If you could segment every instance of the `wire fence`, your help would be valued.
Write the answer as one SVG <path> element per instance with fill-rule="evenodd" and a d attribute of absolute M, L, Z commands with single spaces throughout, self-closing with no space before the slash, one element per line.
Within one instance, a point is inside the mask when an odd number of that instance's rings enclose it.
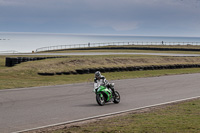
<path fill-rule="evenodd" d="M 64 45 L 59 45 L 53 46 L 43 47 L 36 49 L 35 53 L 36 52 L 50 51 L 55 50 L 62 50 L 66 49 L 83 48 L 96 47 L 109 46 L 117 46 L 134 45 L 200 45 L 200 42 L 165 42 L 161 41 L 163 42 L 115 42 L 99 43 L 94 43 L 80 44 Z"/>

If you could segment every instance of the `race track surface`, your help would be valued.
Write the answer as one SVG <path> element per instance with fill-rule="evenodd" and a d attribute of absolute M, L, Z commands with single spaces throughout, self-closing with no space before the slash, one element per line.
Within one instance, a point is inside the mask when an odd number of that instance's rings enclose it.
<path fill-rule="evenodd" d="M 78 52 L 76 53 L 32 53 L 34 54 L 30 53 L 12 53 L 14 54 L 10 53 L 0 53 L 0 55 L 8 56 L 11 55 L 24 55 L 22 56 L 31 55 L 33 56 L 38 55 L 48 55 L 55 56 L 64 55 L 68 56 L 73 55 L 149 55 L 164 56 L 183 56 L 192 57 L 196 57 L 200 56 L 200 54 L 181 54 L 165 53 L 137 53 L 133 52 L 135 53 L 129 52 L 131 53 L 115 52 L 86 52 L 80 53 L 82 52 Z"/>
<path fill-rule="evenodd" d="M 189 74 L 157 77 L 145 78 L 132 79 L 109 81 L 115 83 L 115 87 L 121 95 L 121 102 L 118 104 L 109 103 L 104 106 L 97 105 L 95 98 L 95 94 L 92 92 L 93 88 L 93 83 L 86 83 L 52 86 L 42 87 L 24 88 L 20 89 L 0 90 L 0 132 L 3 133 L 15 132 L 28 129 L 59 123 L 105 114 L 110 113 L 126 110 L 142 107 L 150 105 L 162 103 L 182 99 L 200 96 L 200 73 L 195 74 Z"/>

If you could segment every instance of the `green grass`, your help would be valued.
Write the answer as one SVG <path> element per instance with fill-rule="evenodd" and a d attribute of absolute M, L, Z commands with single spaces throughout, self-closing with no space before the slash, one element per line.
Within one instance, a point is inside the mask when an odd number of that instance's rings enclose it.
<path fill-rule="evenodd" d="M 5 74 L 0 73 L 0 89 L 19 88 L 29 87 L 42 86 L 56 85 L 63 84 L 79 83 L 86 82 L 93 82 L 94 75 L 93 74 L 75 75 L 69 75 L 49 76 L 42 76 L 38 75 L 33 71 L 26 71 L 26 73 L 14 73 L 16 72 L 8 73 L 3 73 Z M 194 73 L 200 73 L 200 68 L 189 68 L 187 69 L 182 69 L 170 70 L 172 69 L 164 70 L 144 71 L 121 72 L 103 73 L 103 75 L 109 80 L 113 80 L 128 79 L 132 78 L 151 77 L 167 75 L 181 74 Z"/>
<path fill-rule="evenodd" d="M 56 72 L 71 71 L 75 71 L 75 69 L 89 68 L 94 67 L 103 67 L 126 66 L 137 66 L 146 65 L 181 64 L 193 64 L 200 63 L 200 57 L 170 57 L 156 56 L 122 55 L 115 55 L 109 56 L 103 55 L 105 56 L 70 56 L 66 58 L 46 59 L 47 60 L 33 61 L 19 64 L 13 67 L 5 67 L 5 56 L 0 56 L 0 89 L 21 88 L 27 87 L 42 86 L 56 85 L 63 84 L 80 83 L 85 82 L 93 82 L 94 74 L 77 75 L 41 76 L 36 73 L 41 72 Z M 163 70 L 145 71 L 120 72 L 110 73 L 104 73 L 108 80 L 114 80 L 134 78 L 158 76 L 174 74 L 195 73 L 200 73 L 200 68 L 191 68 L 189 69 Z"/>
<path fill-rule="evenodd" d="M 56 133 L 94 133 L 92 132 L 99 133 L 119 133 L 117 132 L 124 133 L 199 133 L 200 131 L 200 99 L 196 99 L 198 100 L 195 100 L 184 102 L 174 105 L 168 105 L 164 107 L 158 107 L 155 109 L 150 109 L 150 111 L 140 111 L 140 113 L 135 112 L 133 113 L 129 113 L 128 115 L 116 116 L 112 118 L 107 118 L 93 122 L 76 126 L 67 127 L 67 125 L 64 129 L 60 129 L 55 131 L 51 131 L 51 132 Z"/>

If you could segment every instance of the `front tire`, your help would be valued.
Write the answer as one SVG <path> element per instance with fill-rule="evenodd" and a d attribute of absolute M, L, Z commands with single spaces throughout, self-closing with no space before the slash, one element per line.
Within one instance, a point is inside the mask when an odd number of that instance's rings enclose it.
<path fill-rule="evenodd" d="M 96 100 L 99 105 L 102 106 L 105 104 L 105 99 L 102 93 L 98 93 L 100 94 L 96 94 Z"/>
<path fill-rule="evenodd" d="M 114 101 L 112 101 L 116 104 L 118 104 L 120 101 L 120 95 L 116 90 L 115 92 Z"/>

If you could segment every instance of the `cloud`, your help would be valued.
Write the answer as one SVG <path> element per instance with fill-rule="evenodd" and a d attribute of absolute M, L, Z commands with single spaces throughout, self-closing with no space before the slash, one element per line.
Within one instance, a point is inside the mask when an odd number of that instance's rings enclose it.
<path fill-rule="evenodd" d="M 116 22 L 111 25 L 112 28 L 117 31 L 123 31 L 134 30 L 138 28 L 138 23 L 133 21 L 127 22 L 129 21 L 123 21 L 125 22 L 121 21 L 123 22 Z"/>
<path fill-rule="evenodd" d="M 146 32 L 152 30 L 161 31 L 167 29 L 172 32 L 175 28 L 188 30 L 188 32 L 192 32 L 192 29 L 200 28 L 199 27 L 200 15 L 199 16 L 200 8 L 200 4 L 199 0 L 0 0 L 0 29 L 6 31 L 10 30 L 10 31 L 18 29 L 18 31 L 23 30 L 28 30 L 48 31 L 46 30 L 54 32 L 55 29 L 58 29 L 55 31 L 78 32 L 99 32 L 126 33 L 134 33 L 140 31 Z"/>
<path fill-rule="evenodd" d="M 113 20 L 99 20 L 97 21 L 85 22 L 88 23 L 94 27 L 99 28 L 107 27 L 114 30 L 115 31 L 129 31 L 139 28 L 139 23 L 134 21 L 127 21 L 123 20 L 125 21 L 121 20 L 123 21 Z"/>

